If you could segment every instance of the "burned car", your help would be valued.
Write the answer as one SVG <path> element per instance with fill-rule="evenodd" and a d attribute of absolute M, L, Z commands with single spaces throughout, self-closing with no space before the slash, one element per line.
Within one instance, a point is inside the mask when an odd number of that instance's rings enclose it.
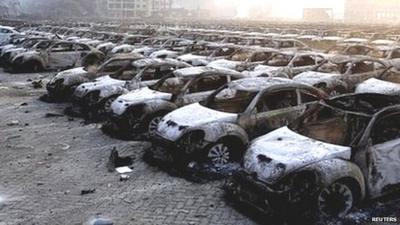
<path fill-rule="evenodd" d="M 256 63 L 247 73 L 249 75 L 266 74 L 271 77 L 275 77 L 277 76 L 281 77 L 292 78 L 296 75 L 303 72 L 312 70 L 316 68 L 320 65 L 325 62 L 324 56 L 318 53 L 308 52 L 279 52 L 274 54 L 270 57 L 264 62 L 260 65 Z"/>
<path fill-rule="evenodd" d="M 234 81 L 219 88 L 204 101 L 186 106 L 167 114 L 160 122 L 153 140 L 152 152 L 155 157 L 161 153 L 171 155 L 173 160 L 184 166 L 194 163 L 205 163 L 210 164 L 214 167 L 219 167 L 232 162 L 240 161 L 248 141 L 253 138 L 285 125 L 295 120 L 303 114 L 308 104 L 313 104 L 326 96 L 323 92 L 313 87 L 283 78 L 247 78 Z"/>
<path fill-rule="evenodd" d="M 47 89 L 49 99 L 59 101 L 65 100 L 69 100 L 75 90 L 76 87 L 83 83 L 89 82 L 96 78 L 107 75 L 115 73 L 121 69 L 125 67 L 135 61 L 144 58 L 144 56 L 136 54 L 131 53 L 129 54 L 119 54 L 115 56 L 108 60 L 98 67 L 96 66 L 83 67 L 79 67 L 72 69 L 63 71 L 56 74 L 48 83 L 46 87 Z"/>
<path fill-rule="evenodd" d="M 104 59 L 104 55 L 100 52 L 93 48 L 85 44 L 73 42 L 63 41 L 58 41 L 51 44 L 48 48 L 44 49 L 39 49 L 25 52 L 16 56 L 12 61 L 12 68 L 17 71 L 22 68 L 29 71 L 34 72 L 45 70 L 59 70 L 72 68 L 83 65 L 89 65 L 98 64 Z"/>
<path fill-rule="evenodd" d="M 325 61 L 311 71 L 304 72 L 294 77 L 293 80 L 300 82 L 306 83 L 324 90 L 332 96 L 353 92 L 357 84 L 371 78 L 384 78 L 391 75 L 390 67 L 383 63 L 382 61 L 367 57 L 351 58 L 344 58 L 340 57 L 336 59 L 333 58 Z"/>
<path fill-rule="evenodd" d="M 232 70 L 222 69 L 218 69 L 207 67 L 190 67 L 177 70 L 170 75 L 168 75 L 155 84 L 150 86 L 135 90 L 119 97 L 111 105 L 112 110 L 111 121 L 114 132 L 120 132 L 127 134 L 134 132 L 138 133 L 144 131 L 151 135 L 154 133 L 161 118 L 168 113 L 182 106 L 203 100 L 210 94 L 221 86 L 233 80 L 243 78 L 242 74 Z"/>
<path fill-rule="evenodd" d="M 376 93 L 390 95 L 400 95 L 400 85 L 399 83 L 395 83 L 374 78 L 371 78 L 361 83 L 356 87 L 355 92 L 356 93 Z"/>
<path fill-rule="evenodd" d="M 355 205 L 366 199 L 374 199 L 395 191 L 399 191 L 400 177 L 397 171 L 400 167 L 399 147 L 400 137 L 400 107 L 398 98 L 379 94 L 352 94 L 329 99 L 311 107 L 299 120 L 289 126 L 280 128 L 256 139 L 250 144 L 244 156 L 243 169 L 236 172 L 230 181 L 226 183 L 227 194 L 235 199 L 267 214 L 295 213 L 301 215 L 311 212 L 317 213 L 317 215 L 339 217 L 346 215 Z"/>
<path fill-rule="evenodd" d="M 78 106 L 82 109 L 82 113 L 90 118 L 94 118 L 106 114 L 107 112 L 111 112 L 111 104 L 117 97 L 130 91 L 146 86 L 155 84 L 158 80 L 167 75 L 180 68 L 190 67 L 190 65 L 173 59 L 168 59 L 144 58 L 130 63 L 116 72 L 107 76 L 100 77 L 91 82 L 83 83 L 76 88 L 73 95 L 74 104 Z"/>

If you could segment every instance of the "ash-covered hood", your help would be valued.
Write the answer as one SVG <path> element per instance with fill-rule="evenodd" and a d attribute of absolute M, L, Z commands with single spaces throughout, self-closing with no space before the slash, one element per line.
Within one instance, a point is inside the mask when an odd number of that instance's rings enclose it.
<path fill-rule="evenodd" d="M 71 69 L 62 71 L 58 73 L 51 79 L 49 83 L 52 84 L 56 82 L 57 80 L 64 79 L 63 85 L 68 85 L 71 83 L 75 80 L 81 80 L 78 78 L 85 76 L 88 72 L 83 68 L 85 67 L 78 67 Z"/>
<path fill-rule="evenodd" d="M 96 79 L 92 82 L 83 83 L 77 87 L 74 93 L 75 96 L 80 98 L 85 96 L 88 93 L 92 91 L 105 89 L 106 88 L 110 88 L 114 86 L 116 86 L 120 87 L 125 85 L 127 81 L 114 79 L 109 76 L 104 76 Z"/>
<path fill-rule="evenodd" d="M 387 81 L 380 80 L 375 78 L 371 78 L 359 84 L 356 88 L 355 93 L 373 93 L 391 95 L 399 95 L 400 93 L 400 84 Z"/>
<path fill-rule="evenodd" d="M 143 103 L 146 101 L 151 100 L 163 99 L 164 100 L 170 100 L 172 96 L 172 94 L 153 90 L 148 87 L 144 87 L 139 89 L 130 92 L 117 98 L 112 104 L 112 109 L 113 113 L 117 115 L 121 115 L 125 113 L 126 109 L 131 106 L 136 104 Z"/>
<path fill-rule="evenodd" d="M 163 118 L 158 127 L 157 134 L 166 139 L 171 141 L 175 141 L 180 138 L 187 128 L 188 129 L 193 128 L 208 124 L 215 122 L 236 122 L 238 115 L 236 114 L 223 112 L 207 108 L 198 103 L 195 103 L 176 110 L 168 114 Z"/>
<path fill-rule="evenodd" d="M 276 182 L 281 178 L 296 170 L 300 169 L 313 163 L 328 159 L 339 158 L 349 160 L 351 156 L 351 148 L 337 145 L 330 144 L 315 140 L 301 135 L 291 130 L 286 126 L 254 140 L 244 156 L 244 165 L 247 172 L 257 174 L 258 179 L 264 182 L 272 184 Z"/>
<path fill-rule="evenodd" d="M 334 82 L 340 78 L 342 76 L 339 74 L 334 74 L 319 72 L 312 71 L 309 71 L 301 73 L 293 78 L 294 81 L 305 83 L 309 85 L 313 86 L 320 83 L 330 83 Z"/>

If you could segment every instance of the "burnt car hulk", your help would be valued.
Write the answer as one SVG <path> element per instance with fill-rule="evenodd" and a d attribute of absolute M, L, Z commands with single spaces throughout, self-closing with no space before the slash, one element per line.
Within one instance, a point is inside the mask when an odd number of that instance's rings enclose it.
<path fill-rule="evenodd" d="M 115 132 L 121 132 L 125 134 L 135 133 L 144 131 L 151 135 L 153 135 L 161 118 L 170 112 L 185 105 L 204 100 L 214 91 L 230 81 L 240 79 L 244 77 L 242 74 L 236 71 L 227 69 L 219 69 L 201 66 L 202 67 L 193 67 L 185 68 L 174 71 L 171 75 L 167 75 L 154 85 L 135 90 L 119 97 L 112 103 L 112 119 L 111 121 Z"/>
<path fill-rule="evenodd" d="M 396 97 L 377 94 L 353 94 L 341 96 L 324 101 L 313 107 L 298 122 L 286 127 L 280 128 L 254 140 L 249 147 L 244 157 L 244 168 L 236 172 L 226 186 L 228 195 L 265 213 L 278 215 L 290 211 L 302 215 L 312 212 L 322 216 L 343 217 L 357 204 L 366 199 L 375 199 L 384 195 L 400 190 L 400 146 L 400 100 Z"/>
<path fill-rule="evenodd" d="M 189 64 L 172 59 L 161 59 L 143 58 L 130 63 L 116 72 L 108 76 L 103 76 L 96 79 L 91 82 L 83 83 L 76 88 L 73 95 L 73 103 L 79 107 L 81 112 L 90 119 L 93 119 L 98 116 L 102 116 L 110 112 L 111 112 L 111 104 L 117 97 L 130 91 L 143 87 L 155 84 L 158 80 L 167 75 L 180 68 L 191 67 Z"/>
<path fill-rule="evenodd" d="M 202 165 L 207 165 L 215 168 L 222 167 L 228 163 L 240 161 L 248 142 L 253 138 L 285 125 L 295 120 L 304 113 L 308 104 L 316 104 L 317 101 L 326 97 L 325 93 L 311 86 L 293 81 L 285 78 L 248 78 L 234 81 L 219 88 L 204 101 L 183 107 L 165 116 L 160 122 L 153 140 L 153 146 L 150 151 L 154 157 L 169 155 L 179 166 Z"/>
<path fill-rule="evenodd" d="M 47 49 L 43 49 L 30 51 L 25 52 L 16 56 L 12 61 L 12 68 L 18 71 L 22 68 L 34 72 L 45 70 L 58 70 L 71 68 L 83 65 L 91 65 L 100 63 L 104 58 L 104 54 L 97 50 L 87 45 L 82 43 L 63 41 L 59 41 L 50 45 Z"/>
<path fill-rule="evenodd" d="M 138 54 L 130 53 L 128 54 L 119 54 L 115 56 L 108 60 L 98 67 L 96 66 L 83 67 L 79 67 L 63 71 L 56 74 L 49 82 L 46 87 L 47 89 L 49 99 L 54 101 L 69 100 L 73 93 L 76 87 L 83 83 L 89 82 L 99 77 L 104 76 L 115 73 L 126 66 L 128 64 L 140 59 L 144 58 L 144 56 Z"/>

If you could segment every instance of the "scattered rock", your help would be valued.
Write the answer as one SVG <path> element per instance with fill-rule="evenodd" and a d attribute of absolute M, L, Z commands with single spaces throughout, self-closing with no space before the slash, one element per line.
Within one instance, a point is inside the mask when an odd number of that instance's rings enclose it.
<path fill-rule="evenodd" d="M 95 193 L 96 189 L 84 189 L 86 190 L 81 190 L 81 195 L 84 195 L 91 194 Z"/>
<path fill-rule="evenodd" d="M 20 106 L 27 106 L 29 104 L 25 102 L 23 103 L 21 103 Z"/>

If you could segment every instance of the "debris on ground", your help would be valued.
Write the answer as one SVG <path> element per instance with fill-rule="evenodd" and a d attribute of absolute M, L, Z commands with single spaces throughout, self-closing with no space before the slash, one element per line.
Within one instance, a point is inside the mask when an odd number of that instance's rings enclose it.
<path fill-rule="evenodd" d="M 107 167 L 110 172 L 113 172 L 116 168 L 121 167 L 129 166 L 133 164 L 133 159 L 130 157 L 120 157 L 118 152 L 115 147 L 114 147 L 112 151 L 111 152 L 108 163 L 107 162 Z"/>
<path fill-rule="evenodd" d="M 6 124 L 9 126 L 15 126 L 19 125 L 20 122 L 17 120 L 13 120 L 8 123 Z"/>
<path fill-rule="evenodd" d="M 81 195 L 84 195 L 91 194 L 95 193 L 96 189 L 84 189 L 86 190 L 81 190 Z"/>
<path fill-rule="evenodd" d="M 112 220 L 100 218 L 94 220 L 93 221 L 91 224 L 92 225 L 113 225 L 114 223 L 113 224 Z"/>
<path fill-rule="evenodd" d="M 120 167 L 116 168 L 116 171 L 121 174 L 130 173 L 133 171 L 132 169 L 126 166 L 124 167 Z"/>
<path fill-rule="evenodd" d="M 130 177 L 130 176 L 125 174 L 121 174 L 120 177 L 120 181 L 127 181 Z"/>
<path fill-rule="evenodd" d="M 34 89 L 36 89 L 43 88 L 43 84 L 42 80 L 38 80 L 36 81 L 32 81 L 31 83 Z"/>
<path fill-rule="evenodd" d="M 55 113 L 46 113 L 45 116 L 46 118 L 59 117 L 63 117 L 66 115 Z"/>

